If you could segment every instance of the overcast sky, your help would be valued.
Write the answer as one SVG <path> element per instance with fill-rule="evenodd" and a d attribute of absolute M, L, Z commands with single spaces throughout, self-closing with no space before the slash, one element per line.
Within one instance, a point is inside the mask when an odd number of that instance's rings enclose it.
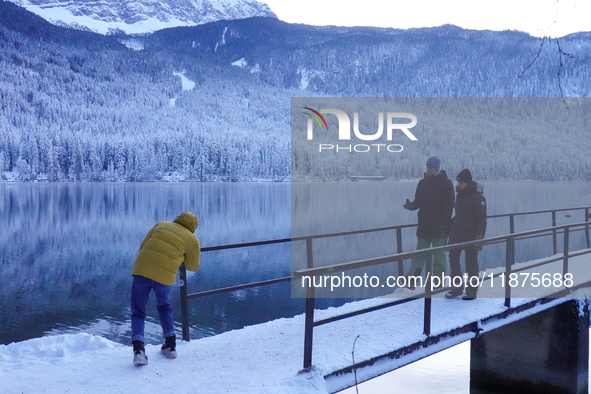
<path fill-rule="evenodd" d="M 396 28 L 431 27 L 446 24 L 453 24 L 467 29 L 490 30 L 515 30 L 524 31 L 534 36 L 540 37 L 544 36 L 559 37 L 579 31 L 591 31 L 591 0 L 339 0 L 259 0 L 267 4 L 280 20 L 291 23 L 301 23 L 314 25 L 361 26 L 392 27 Z"/>

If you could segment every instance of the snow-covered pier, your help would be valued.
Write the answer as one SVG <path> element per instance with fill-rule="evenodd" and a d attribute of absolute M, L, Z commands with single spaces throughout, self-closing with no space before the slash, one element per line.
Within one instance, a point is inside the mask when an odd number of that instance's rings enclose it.
<path fill-rule="evenodd" d="M 132 347 L 87 334 L 49 336 L 0 346 L 0 382 L 7 393 L 91 393 L 102 391 L 113 393 L 136 391 L 155 393 L 172 390 L 181 393 L 333 393 L 388 372 L 468 340 L 472 340 L 472 358 L 480 363 L 472 368 L 485 381 L 498 372 L 499 364 L 490 363 L 486 348 L 495 350 L 495 357 L 511 360 L 516 355 L 503 351 L 519 349 L 498 339 L 498 333 L 511 326 L 511 337 L 521 344 L 537 341 L 534 346 L 526 346 L 522 356 L 541 364 L 546 363 L 541 355 L 552 355 L 551 363 L 559 368 L 561 377 L 567 376 L 566 382 L 541 380 L 535 375 L 536 384 L 554 384 L 578 394 L 587 389 L 589 304 L 586 299 L 591 298 L 591 249 L 569 251 L 569 232 L 581 227 L 588 234 L 588 221 L 490 238 L 480 242 L 507 242 L 506 266 L 481 272 L 480 277 L 486 285 L 479 289 L 478 298 L 470 301 L 443 298 L 441 289 L 425 298 L 424 287 L 411 290 L 400 288 L 389 296 L 354 302 L 339 307 L 313 311 L 290 318 L 284 318 L 209 337 L 178 344 L 179 359 L 169 361 L 159 353 L 159 346 L 147 345 L 148 366 L 133 367 Z M 539 233 L 562 234 L 564 253 L 525 263 L 515 263 L 513 243 L 517 237 L 530 237 Z M 310 275 L 321 275 L 408 258 L 416 251 L 330 266 L 311 268 L 294 272 L 294 278 Z M 410 301 L 392 305 L 394 299 Z"/>
<path fill-rule="evenodd" d="M 0 346 L 0 380 L 5 393 L 94 393 L 98 392 L 121 393 L 133 392 L 158 393 L 171 390 L 177 393 L 332 393 L 354 384 L 353 373 L 329 376 L 334 372 L 351 366 L 353 344 L 356 338 L 355 362 L 364 361 L 424 342 L 430 337 L 439 337 L 439 341 L 391 359 L 385 358 L 356 371 L 358 382 L 364 381 L 490 331 L 518 320 L 567 302 L 565 298 L 540 301 L 516 298 L 511 300 L 514 312 L 503 317 L 507 310 L 503 298 L 479 298 L 469 302 L 457 299 L 432 298 L 431 336 L 423 334 L 423 299 L 383 309 L 318 327 L 314 330 L 313 366 L 310 371 L 301 374 L 303 354 L 304 315 L 281 319 L 189 342 L 182 342 L 178 344 L 179 359 L 170 360 L 159 354 L 159 346 L 147 345 L 148 366 L 133 367 L 131 347 L 109 341 L 101 337 L 84 334 L 51 336 Z M 389 302 L 388 297 L 360 301 L 316 312 L 316 317 L 321 319 Z M 584 266 L 591 263 L 590 254 L 571 258 L 571 267 Z M 479 330 L 447 335 L 476 321 Z M 579 298 L 591 297 L 591 290 L 581 289 L 570 295 Z"/>

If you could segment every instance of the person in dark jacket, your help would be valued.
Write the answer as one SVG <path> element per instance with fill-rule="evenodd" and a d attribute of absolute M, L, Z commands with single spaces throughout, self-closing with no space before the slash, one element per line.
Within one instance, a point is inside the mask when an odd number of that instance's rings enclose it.
<path fill-rule="evenodd" d="M 435 156 L 428 158 L 426 165 L 427 169 L 424 178 L 419 181 L 415 194 L 415 198 L 412 202 L 407 199 L 403 207 L 411 211 L 418 210 L 417 246 L 417 250 L 426 249 L 432 245 L 436 247 L 445 245 L 450 228 L 454 201 L 454 194 L 453 183 L 447 176 L 446 172 L 440 169 L 440 159 Z M 412 257 L 411 266 L 407 274 L 407 288 L 415 289 L 416 281 L 413 277 L 418 277 L 421 273 L 426 261 L 426 252 Z M 444 251 L 434 252 L 433 275 L 442 278 L 446 269 L 446 260 Z"/>
<path fill-rule="evenodd" d="M 449 237 L 449 244 L 456 244 L 484 238 L 487 222 L 486 200 L 479 188 L 479 184 L 473 180 L 470 170 L 464 168 L 457 176 L 457 195 L 454 207 L 455 213 Z M 460 262 L 461 250 L 465 251 L 465 264 L 468 277 L 465 294 L 462 299 L 471 300 L 476 297 L 478 286 L 470 286 L 470 278 L 479 275 L 477 256 L 480 247 L 473 246 L 463 249 L 454 249 L 449 251 L 449 257 L 452 282 L 455 286 L 461 282 L 457 277 L 462 277 Z M 462 278 L 462 285 L 454 288 L 445 294 L 446 298 L 453 298 L 462 295 L 464 291 L 464 283 Z"/>

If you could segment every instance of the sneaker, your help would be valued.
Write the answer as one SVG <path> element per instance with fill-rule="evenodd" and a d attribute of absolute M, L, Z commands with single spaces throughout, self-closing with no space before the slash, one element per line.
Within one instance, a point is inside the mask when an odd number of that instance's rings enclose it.
<path fill-rule="evenodd" d="M 445 293 L 445 298 L 450 299 L 458 297 L 462 295 L 463 293 L 463 289 L 459 289 L 453 289 Z"/>
<path fill-rule="evenodd" d="M 176 336 L 172 336 L 170 337 L 166 337 L 165 343 L 163 345 L 161 349 L 161 353 L 170 359 L 174 359 L 177 358 L 176 345 Z"/>
<path fill-rule="evenodd" d="M 464 294 L 462 297 L 463 300 L 472 300 L 476 299 L 476 295 L 472 295 Z"/>
<path fill-rule="evenodd" d="M 149 364 L 148 363 L 148 359 L 145 353 L 144 343 L 138 340 L 137 341 L 133 341 L 134 359 L 133 361 L 135 366 L 140 366 Z"/>

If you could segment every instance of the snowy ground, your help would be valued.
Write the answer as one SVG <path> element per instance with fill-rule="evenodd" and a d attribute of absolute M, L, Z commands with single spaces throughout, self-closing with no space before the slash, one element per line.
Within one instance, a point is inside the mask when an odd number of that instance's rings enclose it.
<path fill-rule="evenodd" d="M 277 320 L 189 342 L 179 342 L 178 347 L 179 359 L 170 360 L 159 354 L 159 346 L 148 345 L 146 349 L 150 364 L 143 367 L 133 367 L 131 347 L 109 341 L 101 337 L 85 334 L 51 336 L 0 346 L 0 381 L 4 393 L 126 393 L 131 392 L 154 393 L 168 392 L 183 393 L 322 393 L 333 392 L 349 385 L 353 376 L 346 376 L 324 380 L 322 376 L 351 364 L 351 350 L 356 336 L 355 359 L 358 362 L 424 339 L 422 332 L 422 300 L 404 304 L 318 327 L 314 330 L 313 372 L 299 374 L 303 359 L 304 315 Z M 438 298 L 433 300 L 432 331 L 433 335 L 504 311 L 503 299 L 481 298 L 468 302 L 459 299 L 449 300 Z M 415 352 L 401 359 L 385 362 L 357 371 L 358 379 L 363 380 L 424 357 L 434 348 L 430 347 L 425 353 Z M 317 312 L 316 320 L 389 301 L 383 298 L 361 301 Z M 470 333 L 439 342 L 438 347 L 445 348 L 469 339 L 474 335 Z M 558 299 L 524 313 L 530 314 L 565 301 Z M 589 255 L 571 259 L 572 266 L 590 261 Z M 591 291 L 584 289 L 574 295 L 582 298 L 591 296 Z M 486 333 L 500 322 L 492 322 L 482 327 Z M 531 299 L 513 299 L 513 306 L 527 302 Z"/>

